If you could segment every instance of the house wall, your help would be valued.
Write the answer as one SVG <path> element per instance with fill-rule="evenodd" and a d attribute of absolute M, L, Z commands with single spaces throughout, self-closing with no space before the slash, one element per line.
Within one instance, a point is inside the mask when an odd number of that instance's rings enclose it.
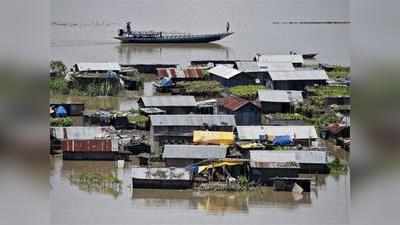
<path fill-rule="evenodd" d="M 191 144 L 193 140 L 193 130 L 224 131 L 232 132 L 235 127 L 229 126 L 216 126 L 212 127 L 196 126 L 151 126 L 150 131 L 150 138 L 151 152 L 157 155 L 161 155 L 163 146 L 166 144 Z"/>
<path fill-rule="evenodd" d="M 330 170 L 327 164 L 300 164 L 300 168 L 299 173 L 316 174 L 329 174 Z"/>
<path fill-rule="evenodd" d="M 261 102 L 262 109 L 263 113 L 285 113 L 290 112 L 290 105 L 289 103 L 285 103 L 269 102 Z"/>
<path fill-rule="evenodd" d="M 327 97 L 325 98 L 325 102 L 327 106 L 335 104 L 338 105 L 349 105 L 351 104 L 350 99 L 351 99 L 350 96 L 343 96 L 339 97 Z"/>
<path fill-rule="evenodd" d="M 235 115 L 235 120 L 237 125 L 260 125 L 261 123 L 261 110 L 255 106 L 251 104 L 247 104 L 247 105 L 238 110 L 234 112 L 227 109 L 224 109 L 224 113 L 228 114 L 232 114 Z"/>
<path fill-rule="evenodd" d="M 176 159 L 170 158 L 172 159 L 167 159 L 165 160 L 167 168 L 168 167 L 185 167 L 192 164 L 197 161 L 199 161 L 200 160 L 186 159 Z"/>
<path fill-rule="evenodd" d="M 265 85 L 266 79 L 266 73 L 262 72 L 243 72 L 230 79 L 225 79 L 221 77 L 211 74 L 210 75 L 210 79 L 215 80 L 222 84 L 225 87 L 231 87 L 241 85 L 250 85 L 257 84 L 256 79 L 260 79 L 260 85 Z"/>
<path fill-rule="evenodd" d="M 273 81 L 273 89 L 278 90 L 299 90 L 304 91 L 306 86 L 321 85 L 326 85 L 326 81 L 322 80 L 309 80 L 305 81 L 299 80 L 291 80 L 287 81 Z"/>
<path fill-rule="evenodd" d="M 250 181 L 256 182 L 259 183 L 266 185 L 272 185 L 272 181 L 269 179 L 276 177 L 298 177 L 299 171 L 298 173 L 298 169 L 288 168 L 250 168 Z"/>

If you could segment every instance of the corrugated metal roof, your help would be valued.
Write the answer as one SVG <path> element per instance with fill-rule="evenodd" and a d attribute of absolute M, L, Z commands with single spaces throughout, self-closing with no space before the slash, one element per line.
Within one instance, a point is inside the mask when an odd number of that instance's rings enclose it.
<path fill-rule="evenodd" d="M 138 167 L 136 168 L 132 168 L 132 177 L 138 179 L 147 179 L 178 180 L 190 180 L 191 178 L 191 172 L 189 169 L 183 168 L 177 168 L 173 167 L 169 168 L 154 168 L 142 167 Z"/>
<path fill-rule="evenodd" d="M 157 73 L 159 77 L 179 78 L 183 79 L 186 78 L 203 78 L 206 70 L 209 67 L 188 67 L 184 68 L 157 68 Z"/>
<path fill-rule="evenodd" d="M 189 114 L 184 115 L 151 115 L 150 118 L 152 126 L 205 126 L 203 125 L 212 126 L 236 126 L 234 115 L 211 115 Z"/>
<path fill-rule="evenodd" d="M 220 99 L 224 108 L 228 109 L 231 111 L 235 111 L 239 109 L 243 106 L 249 103 L 250 103 L 250 101 L 234 96 L 227 96 L 227 97 Z"/>
<path fill-rule="evenodd" d="M 326 164 L 328 163 L 327 152 L 325 151 L 312 151 L 306 150 L 300 151 L 302 150 L 298 151 L 292 151 L 290 152 L 295 152 L 296 156 L 296 159 L 298 163 L 317 164 Z"/>
<path fill-rule="evenodd" d="M 308 138 L 314 139 L 318 138 L 316 130 L 314 126 L 308 126 L 303 126 L 237 126 L 237 131 L 239 140 L 260 140 L 260 135 L 277 136 L 288 135 L 295 139 L 310 139 Z"/>
<path fill-rule="evenodd" d="M 241 71 L 231 68 L 227 67 L 223 65 L 218 65 L 213 68 L 207 71 L 211 74 L 213 74 L 217 76 L 221 77 L 225 79 L 229 79 L 241 73 Z"/>
<path fill-rule="evenodd" d="M 291 162 L 295 162 L 297 161 L 295 152 L 290 151 L 279 151 L 259 150 L 252 150 L 254 151 L 250 151 L 250 161 L 259 162 L 273 162 L 280 163 Z"/>
<path fill-rule="evenodd" d="M 301 55 L 295 54 L 297 55 L 291 54 L 264 54 L 260 56 L 259 55 L 258 61 L 263 63 L 266 62 L 284 62 L 299 63 L 303 64 L 304 62 L 303 56 Z"/>
<path fill-rule="evenodd" d="M 302 93 L 301 91 L 283 90 L 258 90 L 258 98 L 260 102 L 276 102 L 287 103 L 294 102 L 298 103 L 303 102 L 303 98 Z"/>
<path fill-rule="evenodd" d="M 273 81 L 282 80 L 327 80 L 329 79 L 327 74 L 326 74 L 325 70 L 297 70 L 293 71 L 272 71 L 268 73 Z"/>
<path fill-rule="evenodd" d="M 226 157 L 226 147 L 219 145 L 165 145 L 164 147 L 163 158 L 170 158 L 191 159 L 221 159 Z"/>
<path fill-rule="evenodd" d="M 290 62 L 258 62 L 260 69 L 268 71 L 294 71 L 295 69 L 292 63 Z"/>
<path fill-rule="evenodd" d="M 261 71 L 257 63 L 258 62 L 252 61 L 236 61 L 236 65 L 239 71 L 246 72 L 256 72 Z"/>
<path fill-rule="evenodd" d="M 76 64 L 80 72 L 81 71 L 121 71 L 121 68 L 119 63 L 108 62 L 104 63 L 89 63 L 83 62 L 85 63 L 78 63 Z"/>
<path fill-rule="evenodd" d="M 90 139 L 94 139 L 109 138 L 112 132 L 116 130 L 112 127 L 81 127 L 75 126 L 73 127 L 52 127 L 50 128 L 50 132 L 58 139 Z"/>
<path fill-rule="evenodd" d="M 250 161 L 252 162 L 273 163 L 277 163 L 294 162 L 302 164 L 327 164 L 328 160 L 326 151 L 320 151 L 298 150 L 288 150 L 278 151 L 258 150 L 250 151 Z"/>
<path fill-rule="evenodd" d="M 296 162 L 260 162 L 250 161 L 250 166 L 253 168 L 287 168 L 296 169 L 300 168 L 300 165 Z"/>
<path fill-rule="evenodd" d="M 144 96 L 140 98 L 143 102 L 145 107 L 160 107 L 177 106 L 181 106 L 192 107 L 196 106 L 196 101 L 194 97 L 195 96 L 186 96 L 175 95 L 171 96 Z"/>

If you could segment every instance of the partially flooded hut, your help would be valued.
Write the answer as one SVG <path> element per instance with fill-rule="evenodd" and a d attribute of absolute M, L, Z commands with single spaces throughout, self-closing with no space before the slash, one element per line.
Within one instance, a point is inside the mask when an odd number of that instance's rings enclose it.
<path fill-rule="evenodd" d="M 187 144 L 192 143 L 193 131 L 198 130 L 221 131 L 225 131 L 232 132 L 236 124 L 235 119 L 233 115 L 211 115 L 189 114 L 184 115 L 151 115 L 150 118 L 151 123 L 150 132 L 152 152 L 156 154 L 160 154 L 160 147 L 166 144 Z"/>
<path fill-rule="evenodd" d="M 226 147 L 219 145 L 165 145 L 163 151 L 162 158 L 165 159 L 166 165 L 169 167 L 183 167 L 208 159 L 222 159 L 226 157 L 227 149 Z"/>
<path fill-rule="evenodd" d="M 295 107 L 302 103 L 303 103 L 303 97 L 301 91 L 272 90 L 258 90 L 258 100 L 261 104 L 262 109 L 264 113 L 289 113 L 295 111 Z"/>
<path fill-rule="evenodd" d="M 172 189 L 185 189 L 192 188 L 192 174 L 190 169 L 182 168 L 177 168 L 173 167 L 169 168 L 155 168 L 141 167 L 132 168 L 132 188 L 149 188 Z"/>

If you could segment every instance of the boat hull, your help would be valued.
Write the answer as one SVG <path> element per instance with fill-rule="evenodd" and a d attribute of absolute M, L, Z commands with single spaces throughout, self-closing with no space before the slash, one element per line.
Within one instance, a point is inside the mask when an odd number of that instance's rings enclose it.
<path fill-rule="evenodd" d="M 234 33 L 232 32 L 228 32 L 230 33 L 211 34 L 207 35 L 181 35 L 177 36 L 155 37 L 148 37 L 144 38 L 140 37 L 132 37 L 120 36 L 114 38 L 119 40 L 123 43 L 207 43 L 217 41 L 222 39 Z"/>

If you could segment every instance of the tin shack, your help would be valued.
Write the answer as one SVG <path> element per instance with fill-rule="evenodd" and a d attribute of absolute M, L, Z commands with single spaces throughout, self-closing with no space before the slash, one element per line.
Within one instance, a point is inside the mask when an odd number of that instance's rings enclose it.
<path fill-rule="evenodd" d="M 226 158 L 227 148 L 221 145 L 165 145 L 162 156 L 166 163 L 166 166 L 171 167 L 185 167 L 194 163 L 201 162 L 199 161 L 210 159 L 221 159 Z"/>
<path fill-rule="evenodd" d="M 301 91 L 274 90 L 258 90 L 258 100 L 261 104 L 262 110 L 265 113 L 294 113 L 295 109 L 299 104 L 303 103 L 303 97 Z"/>
<path fill-rule="evenodd" d="M 265 83 L 266 71 L 260 70 L 255 62 L 237 62 L 240 68 L 244 70 L 240 70 L 233 68 L 228 67 L 224 65 L 218 65 L 208 70 L 210 77 L 210 79 L 215 80 L 222 84 L 225 87 L 230 87 L 240 85 L 266 84 Z"/>
<path fill-rule="evenodd" d="M 190 169 L 182 168 L 155 168 L 141 167 L 132 168 L 132 188 L 148 188 L 171 189 L 185 189 L 192 188 L 192 174 Z"/>
<path fill-rule="evenodd" d="M 261 109 L 258 105 L 252 102 L 242 98 L 235 96 L 228 96 L 223 98 L 219 99 L 219 103 L 218 112 L 225 114 L 231 114 L 235 116 L 236 124 L 239 125 L 261 125 L 261 118 L 262 114 Z"/>
<path fill-rule="evenodd" d="M 273 181 L 272 179 L 278 177 L 298 177 L 300 166 L 297 162 L 295 153 L 291 152 L 281 151 L 271 151 L 255 150 L 251 150 L 250 153 L 250 180 L 257 183 L 267 185 L 272 185 Z"/>
<path fill-rule="evenodd" d="M 324 70 L 314 69 L 300 69 L 302 70 L 288 71 L 272 71 L 268 72 L 268 75 L 266 85 L 272 89 L 281 90 L 299 90 L 304 91 L 306 86 L 321 85 L 327 85 L 328 76 Z"/>
<path fill-rule="evenodd" d="M 193 131 L 197 130 L 224 131 L 232 132 L 236 125 L 235 119 L 233 115 L 211 115 L 189 114 L 184 115 L 150 115 L 151 126 L 150 129 L 150 140 L 152 152 L 157 155 L 160 155 L 160 147 L 166 144 L 187 144 L 192 143 Z"/>
<path fill-rule="evenodd" d="M 119 142 L 114 133 L 115 129 L 111 127 L 51 127 L 50 130 L 50 135 L 61 142 L 61 146 L 64 160 L 113 160 L 118 159 L 119 155 Z"/>

